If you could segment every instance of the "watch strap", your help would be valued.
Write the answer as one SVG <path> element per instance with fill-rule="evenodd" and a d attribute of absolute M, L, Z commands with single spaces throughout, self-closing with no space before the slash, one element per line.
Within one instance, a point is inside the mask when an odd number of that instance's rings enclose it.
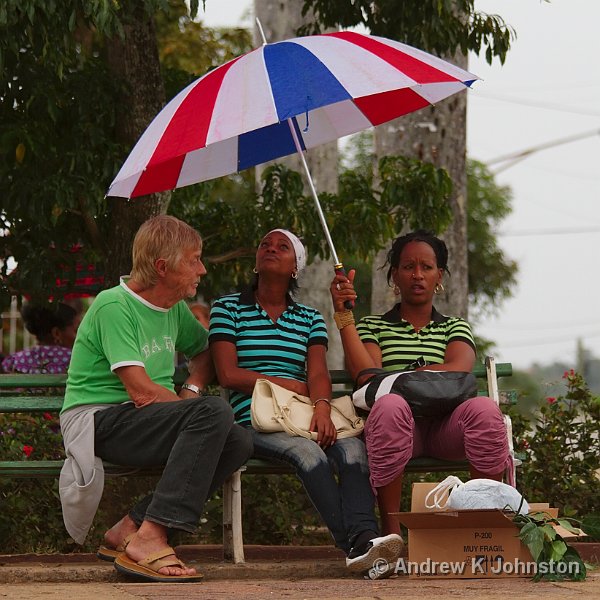
<path fill-rule="evenodd" d="M 184 383 L 180 388 L 188 390 L 199 396 L 200 394 L 201 396 L 201 389 L 197 386 L 193 384 L 189 383 Z"/>

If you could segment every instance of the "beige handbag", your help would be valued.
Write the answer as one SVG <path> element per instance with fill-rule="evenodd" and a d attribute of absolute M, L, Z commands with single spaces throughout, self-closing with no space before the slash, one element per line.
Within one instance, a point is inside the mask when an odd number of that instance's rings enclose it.
<path fill-rule="evenodd" d="M 308 431 L 315 410 L 309 397 L 297 394 L 267 380 L 258 379 L 255 384 L 252 397 L 251 410 L 251 422 L 254 429 L 261 432 L 269 433 L 283 431 L 293 436 L 299 436 L 313 440 L 317 440 L 317 432 Z M 331 419 L 337 431 L 337 438 L 353 437 L 360 435 L 364 428 L 364 422 L 362 418 L 358 417 L 349 395 L 331 399 Z"/>

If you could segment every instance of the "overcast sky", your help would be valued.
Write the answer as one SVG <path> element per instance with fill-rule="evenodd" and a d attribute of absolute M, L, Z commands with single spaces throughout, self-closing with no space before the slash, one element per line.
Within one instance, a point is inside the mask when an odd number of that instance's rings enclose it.
<path fill-rule="evenodd" d="M 530 148 L 588 133 L 590 137 L 541 150 L 497 174 L 496 181 L 513 189 L 513 213 L 501 227 L 500 243 L 506 254 L 519 263 L 518 287 L 513 298 L 503 304 L 497 317 L 474 324 L 479 334 L 496 341 L 498 358 L 523 369 L 534 362 L 562 361 L 574 366 L 577 339 L 581 338 L 586 348 L 600 359 L 600 282 L 598 263 L 600 241 L 600 65 L 600 0 L 553 0 L 550 4 L 539 0 L 475 0 L 479 11 L 500 14 L 517 32 L 517 37 L 503 67 L 496 59 L 491 67 L 474 55 L 470 60 L 470 70 L 482 78 L 469 93 L 468 114 L 468 152 L 471 157 L 486 162 Z M 209 26 L 252 26 L 251 0 L 207 0 L 204 21 Z M 496 169 L 506 164 L 492 162 L 490 168 Z"/>

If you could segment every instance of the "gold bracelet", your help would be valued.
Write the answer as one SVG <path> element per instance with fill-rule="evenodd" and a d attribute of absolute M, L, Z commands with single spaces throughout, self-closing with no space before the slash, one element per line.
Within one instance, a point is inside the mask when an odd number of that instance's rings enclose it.
<path fill-rule="evenodd" d="M 354 316 L 352 310 L 346 310 L 339 312 L 334 312 L 334 319 L 339 330 L 341 330 L 347 326 L 355 324 Z"/>
<path fill-rule="evenodd" d="M 322 402 L 320 401 L 326 402 L 329 406 L 331 401 L 329 399 L 322 397 L 324 398 L 319 398 L 314 401 L 313 403 L 313 407 L 316 407 L 317 403 Z"/>

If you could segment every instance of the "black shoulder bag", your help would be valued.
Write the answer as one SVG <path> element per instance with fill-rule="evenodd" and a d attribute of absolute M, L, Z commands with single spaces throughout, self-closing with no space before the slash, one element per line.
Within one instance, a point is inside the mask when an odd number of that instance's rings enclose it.
<path fill-rule="evenodd" d="M 367 383 L 354 390 L 352 396 L 353 402 L 357 408 L 370 411 L 376 400 L 385 394 L 394 393 L 403 397 L 409 405 L 415 418 L 433 418 L 445 416 L 450 413 L 465 400 L 477 396 L 477 380 L 471 372 L 437 371 L 430 370 L 408 371 L 388 371 L 376 368 L 362 370 L 358 375 L 357 382 L 364 375 L 373 374 Z"/>

